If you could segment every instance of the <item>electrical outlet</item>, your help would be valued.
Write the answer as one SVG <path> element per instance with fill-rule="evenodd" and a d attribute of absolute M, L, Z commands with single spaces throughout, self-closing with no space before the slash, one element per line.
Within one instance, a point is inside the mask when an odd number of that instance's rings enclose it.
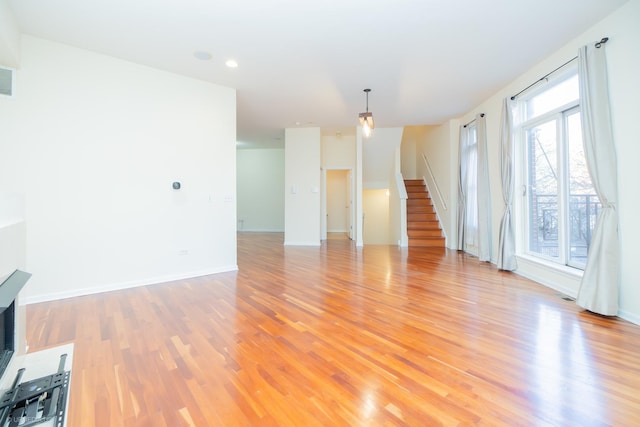
<path fill-rule="evenodd" d="M 179 250 L 178 253 L 179 256 L 184 256 L 188 255 L 188 252 L 190 252 L 186 249 L 181 249 L 183 250 Z"/>

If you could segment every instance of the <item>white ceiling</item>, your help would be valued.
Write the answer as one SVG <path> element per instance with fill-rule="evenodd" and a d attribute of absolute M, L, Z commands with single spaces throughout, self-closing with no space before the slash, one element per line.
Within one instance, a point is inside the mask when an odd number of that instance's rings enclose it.
<path fill-rule="evenodd" d="M 266 146 L 283 146 L 284 127 L 313 126 L 346 132 L 355 129 L 358 113 L 365 110 L 364 88 L 371 88 L 369 106 L 379 127 L 436 124 L 468 112 L 529 68 L 623 4 L 626 0 L 328 0 L 318 1 L 281 0 L 9 0 L 22 32 L 161 69 L 197 78 L 237 89 L 238 141 Z M 193 57 L 196 50 L 212 53 L 212 60 L 202 61 Z M 224 64 L 229 57 L 238 61 L 240 67 L 230 70 Z"/>

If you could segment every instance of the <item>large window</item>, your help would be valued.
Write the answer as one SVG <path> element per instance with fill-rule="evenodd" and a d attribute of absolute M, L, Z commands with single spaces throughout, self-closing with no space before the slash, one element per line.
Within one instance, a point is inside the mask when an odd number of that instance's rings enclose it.
<path fill-rule="evenodd" d="M 595 193 L 586 165 L 583 149 L 580 116 L 578 77 L 577 72 L 571 72 L 519 101 L 519 115 L 522 121 L 520 126 L 523 144 L 523 202 L 527 234 L 525 249 L 528 254 L 573 267 L 584 268 L 596 217 L 601 207 L 599 200 Z"/>

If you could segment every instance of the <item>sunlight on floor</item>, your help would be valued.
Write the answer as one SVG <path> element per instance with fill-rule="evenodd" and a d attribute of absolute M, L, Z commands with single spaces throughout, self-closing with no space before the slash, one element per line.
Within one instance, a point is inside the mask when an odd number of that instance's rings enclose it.
<path fill-rule="evenodd" d="M 348 240 L 349 238 L 348 233 L 344 232 L 328 232 L 327 235 L 327 240 Z"/>

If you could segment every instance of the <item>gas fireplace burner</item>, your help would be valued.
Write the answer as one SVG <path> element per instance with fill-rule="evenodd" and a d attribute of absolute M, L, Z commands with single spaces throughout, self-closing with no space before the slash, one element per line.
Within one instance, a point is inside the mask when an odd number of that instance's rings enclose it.
<path fill-rule="evenodd" d="M 0 401 L 0 427 L 28 427 L 47 422 L 52 420 L 52 426 L 63 427 L 66 414 L 66 404 L 69 386 L 70 372 L 64 370 L 67 354 L 61 354 L 58 370 L 55 374 L 20 383 L 25 368 L 20 369 L 17 374 L 12 388 L 5 392 Z"/>

